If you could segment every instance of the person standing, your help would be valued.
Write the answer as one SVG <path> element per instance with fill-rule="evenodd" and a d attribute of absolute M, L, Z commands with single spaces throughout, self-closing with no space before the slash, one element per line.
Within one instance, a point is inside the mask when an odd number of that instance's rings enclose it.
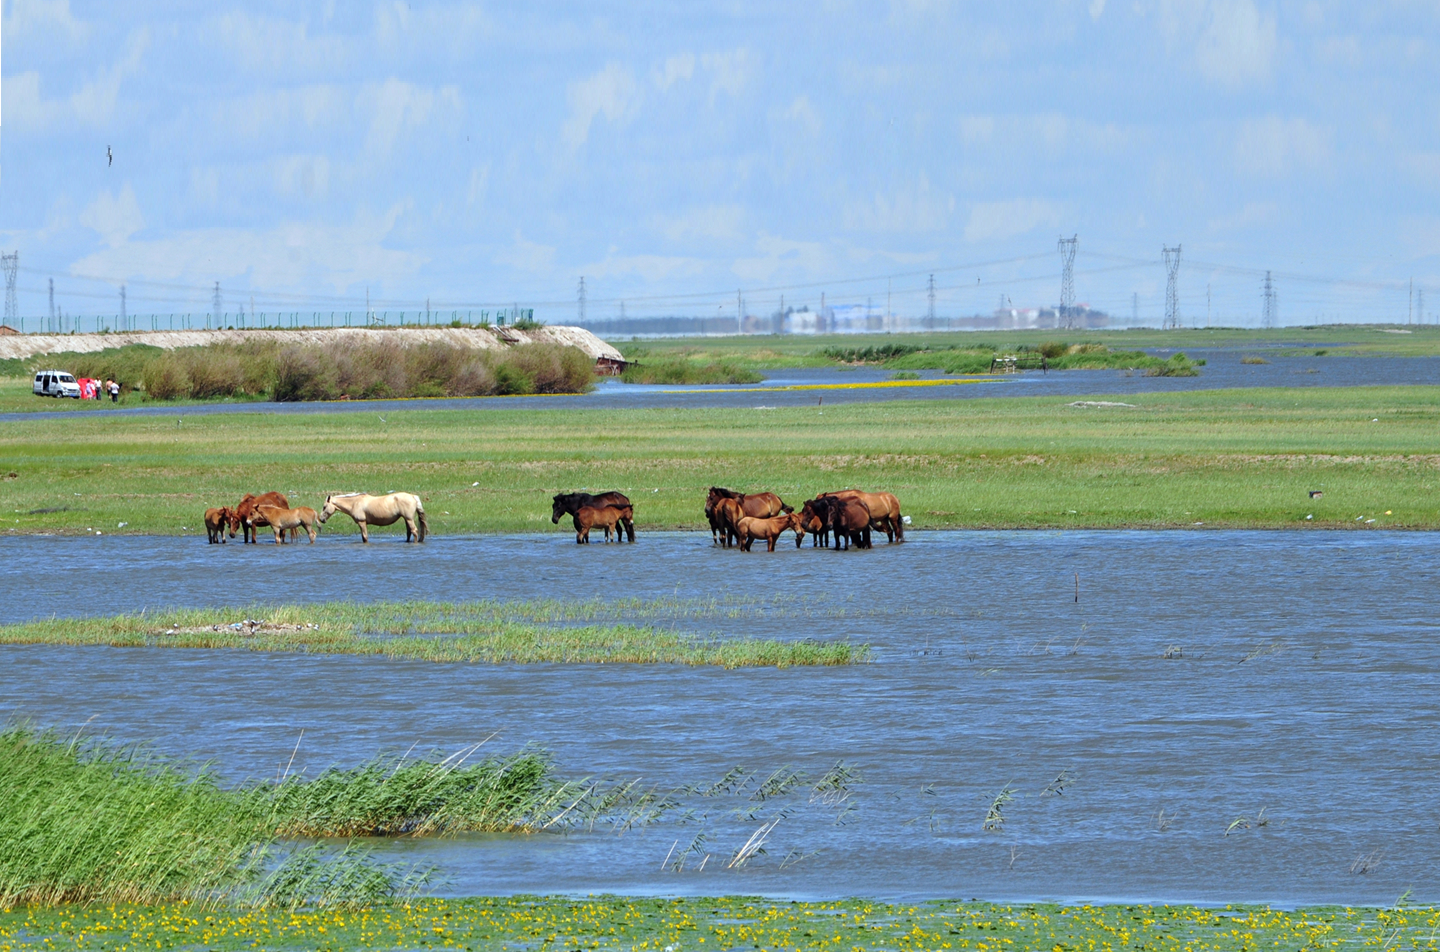
<path fill-rule="evenodd" d="M 112 379 L 107 381 L 107 389 L 111 397 L 112 403 L 118 403 L 118 399 L 120 392 L 120 384 Z"/>

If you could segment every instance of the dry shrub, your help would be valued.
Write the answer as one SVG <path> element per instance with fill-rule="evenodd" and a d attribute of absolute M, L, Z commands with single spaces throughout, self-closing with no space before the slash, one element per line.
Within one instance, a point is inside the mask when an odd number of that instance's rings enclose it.
<path fill-rule="evenodd" d="M 199 399 L 237 395 L 244 391 L 245 373 L 241 356 L 232 349 L 209 353 L 190 353 L 181 358 L 185 360 L 190 381 L 189 396 Z"/>
<path fill-rule="evenodd" d="M 500 367 L 508 365 L 530 380 L 531 390 L 518 392 L 551 393 L 566 393 L 585 392 L 593 381 L 594 361 L 578 348 L 550 343 L 533 343 L 512 348 L 502 353 L 500 365 L 496 367 L 498 377 Z"/>
<path fill-rule="evenodd" d="M 189 395 L 191 384 L 186 365 L 189 361 L 174 352 L 169 352 L 152 359 L 144 368 L 142 378 L 145 391 L 152 399 L 169 400 Z"/>
<path fill-rule="evenodd" d="M 276 380 L 272 398 L 281 402 L 325 400 L 337 398 L 340 394 L 337 364 L 326 357 L 320 348 L 300 345 L 283 347 L 277 357 Z"/>

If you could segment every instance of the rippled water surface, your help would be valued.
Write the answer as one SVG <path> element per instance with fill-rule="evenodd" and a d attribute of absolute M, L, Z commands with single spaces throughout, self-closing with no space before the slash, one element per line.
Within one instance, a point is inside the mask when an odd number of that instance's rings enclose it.
<path fill-rule="evenodd" d="M 680 612 L 664 622 L 703 634 L 856 639 L 874 645 L 874 663 L 846 668 L 732 671 L 633 665 L 484 666 L 199 650 L 0 647 L 0 713 L 45 725 L 76 726 L 218 762 L 231 778 L 274 776 L 304 731 L 295 769 L 356 762 L 386 748 L 452 749 L 487 738 L 497 752 L 533 743 L 549 748 L 562 775 L 644 779 L 664 789 L 712 783 L 738 764 L 757 774 L 744 788 L 710 797 L 688 794 L 668 819 L 642 830 L 396 842 L 385 849 L 440 865 L 454 893 L 566 890 L 1020 898 L 1389 902 L 1408 887 L 1417 899 L 1438 900 L 1440 633 L 1433 618 L 1440 545 L 1434 535 L 1375 532 L 915 532 L 906 544 L 844 554 L 809 549 L 747 554 L 712 549 L 707 533 L 642 534 L 636 546 L 577 546 L 558 528 L 553 535 L 439 538 L 420 546 L 324 537 L 315 546 L 209 546 L 192 538 L 0 538 L 0 619 L 97 614 L 161 607 L 334 599 L 609 599 L 618 594 L 679 600 Z M 841 759 L 861 776 L 845 802 L 823 802 L 809 786 Z M 763 824 L 776 820 L 764 853 L 742 870 L 724 869 L 732 853 Z M 761 782 L 786 765 L 810 779 L 778 797 L 756 798 Z M 982 830 L 988 806 L 1008 787 L 999 831 Z M 666 858 L 695 845 L 682 873 L 662 869 Z"/>

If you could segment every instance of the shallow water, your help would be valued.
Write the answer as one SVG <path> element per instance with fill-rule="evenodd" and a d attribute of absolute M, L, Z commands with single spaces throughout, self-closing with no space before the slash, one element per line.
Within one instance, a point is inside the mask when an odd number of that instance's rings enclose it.
<path fill-rule="evenodd" d="M 324 537 L 314 546 L 207 546 L 198 540 L 124 537 L 0 539 L 0 619 L 98 614 L 164 606 L 344 598 L 609 598 L 612 594 L 730 601 L 680 623 L 696 633 L 861 639 L 875 645 L 874 663 L 850 668 L 728 671 L 657 666 L 483 666 L 198 650 L 0 647 L 0 713 L 157 744 L 176 754 L 215 759 L 232 778 L 274 776 L 304 733 L 294 770 L 358 761 L 383 748 L 455 749 L 486 738 L 497 753 L 535 742 L 551 749 L 562 775 L 645 779 L 664 788 L 713 782 L 738 763 L 760 773 L 741 794 L 681 797 L 694 818 L 679 823 L 680 811 L 643 831 L 389 842 L 385 851 L 440 865 L 455 894 L 527 891 L 754 892 L 802 897 L 843 895 L 1386 903 L 1408 888 L 1417 900 L 1439 900 L 1440 796 L 1431 782 L 1440 763 L 1437 626 L 1430 611 L 1440 567 L 1437 536 L 1381 532 L 917 532 L 903 545 L 845 554 L 810 549 L 748 554 L 712 549 L 707 533 L 642 534 L 636 546 L 576 546 L 558 528 L 553 535 L 439 538 L 420 546 Z M 864 777 L 844 804 L 812 803 L 809 786 L 766 801 L 750 799 L 760 781 L 785 764 L 817 778 L 841 758 Z M 761 856 L 739 871 L 723 865 L 760 824 L 781 815 Z M 988 805 L 1007 784 L 1014 790 L 1001 832 L 981 830 Z M 708 839 L 679 874 L 660 868 L 703 829 Z M 1059 795 L 1041 792 L 1064 771 L 1072 778 Z M 1366 854 L 1376 861 L 1370 872 L 1351 871 Z"/>
<path fill-rule="evenodd" d="M 953 386 L 915 385 L 895 380 L 893 371 L 876 367 L 842 368 L 789 368 L 766 371 L 763 382 L 751 385 L 634 385 L 606 379 L 589 394 L 573 395 L 295 403 L 222 403 L 172 407 L 160 405 L 82 411 L 116 415 L 181 416 L 220 413 L 279 413 L 386 412 L 410 409 L 449 410 L 615 408 L 672 408 L 788 406 L 907 400 L 934 400 L 1042 395 L 1081 396 L 1108 395 L 1136 396 L 1145 394 L 1233 388 L 1392 385 L 1440 385 L 1440 357 L 1328 357 L 1267 355 L 1268 365 L 1244 365 L 1241 357 L 1257 349 L 1187 349 L 1189 357 L 1208 360 L 1196 377 L 1147 377 L 1141 372 L 1108 370 L 1030 371 L 1008 375 L 955 378 L 931 371 L 916 371 L 921 381 L 950 380 Z M 0 413 L 0 422 L 69 417 L 74 411 Z M 1174 351 L 1159 348 L 1150 352 L 1168 358 Z"/>

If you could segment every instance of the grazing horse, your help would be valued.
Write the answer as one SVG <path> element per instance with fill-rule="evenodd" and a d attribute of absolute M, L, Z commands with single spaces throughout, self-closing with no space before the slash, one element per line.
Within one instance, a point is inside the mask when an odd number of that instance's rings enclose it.
<path fill-rule="evenodd" d="M 424 543 L 428 530 L 428 524 L 420 497 L 410 493 L 400 492 L 380 496 L 358 493 L 328 495 L 318 520 L 322 524 L 337 511 L 343 512 L 352 518 L 360 528 L 363 543 L 368 543 L 368 525 L 388 526 L 402 519 L 405 523 L 407 544 L 414 537 L 415 542 Z"/>
<path fill-rule="evenodd" d="M 292 542 L 298 529 L 304 528 L 311 544 L 315 541 L 317 533 L 315 528 L 317 516 L 315 511 L 310 507 L 284 508 L 269 506 L 260 506 L 259 510 L 274 533 L 276 545 L 282 543 L 286 530 L 290 530 Z"/>
<path fill-rule="evenodd" d="M 600 505 L 598 506 L 582 506 L 573 515 L 573 522 L 577 536 L 577 544 L 589 544 L 589 530 L 596 525 L 603 528 L 606 543 L 611 541 L 613 531 L 618 542 L 624 533 L 616 526 L 623 526 L 624 520 L 633 520 L 633 512 L 630 507 Z"/>
<path fill-rule="evenodd" d="M 234 536 L 237 527 L 233 512 L 229 507 L 207 509 L 204 514 L 204 522 L 209 544 L 225 543 L 225 533 L 228 527 L 230 538 Z"/>
<path fill-rule="evenodd" d="M 853 543 L 859 548 L 866 549 L 871 548 L 871 531 L 872 515 L 861 499 L 824 495 L 813 501 L 815 514 L 834 532 L 836 551 L 845 550 Z"/>
<path fill-rule="evenodd" d="M 632 504 L 624 494 L 617 491 L 610 491 L 596 495 L 581 492 L 556 494 L 553 498 L 552 513 L 552 524 L 558 524 L 561 517 L 567 514 L 574 516 L 580 508 L 588 506 L 606 506 L 617 507 L 628 510 L 621 523 L 628 537 L 628 541 L 633 543 L 635 539 Z"/>
<path fill-rule="evenodd" d="M 767 540 L 767 552 L 774 552 L 779 538 L 788 530 L 796 531 L 797 541 L 803 539 L 804 533 L 800 515 L 792 512 L 769 518 L 741 517 L 737 527 L 741 550 L 749 552 L 755 538 L 761 538 Z"/>
<path fill-rule="evenodd" d="M 828 526 L 817 513 L 815 508 L 816 500 L 807 500 L 803 505 L 800 515 L 800 526 L 796 536 L 796 545 L 798 549 L 801 545 L 806 531 L 811 534 L 812 542 L 812 547 L 829 547 L 830 541 L 830 531 Z"/>
<path fill-rule="evenodd" d="M 265 520 L 257 512 L 257 507 L 263 505 L 289 509 L 288 499 L 279 491 L 271 491 L 257 496 L 247 493 L 235 508 L 232 520 L 232 534 L 237 522 L 244 531 L 244 543 L 259 542 L 256 527 L 266 525 Z"/>
<path fill-rule="evenodd" d="M 718 520 L 717 512 L 720 501 L 726 499 L 734 500 L 740 505 L 743 516 L 766 518 L 793 511 L 793 507 L 786 506 L 778 495 L 768 492 L 749 494 L 743 494 L 721 487 L 712 486 L 709 490 L 705 507 L 705 513 L 712 529 L 712 540 L 728 547 L 729 543 L 721 538 L 725 525 Z"/>
<path fill-rule="evenodd" d="M 863 503 L 872 514 L 872 525 L 880 528 L 886 533 L 888 542 L 904 542 L 903 521 L 897 497 L 888 492 L 870 493 L 853 490 L 844 490 L 821 495 L 845 499 L 857 499 Z"/>

